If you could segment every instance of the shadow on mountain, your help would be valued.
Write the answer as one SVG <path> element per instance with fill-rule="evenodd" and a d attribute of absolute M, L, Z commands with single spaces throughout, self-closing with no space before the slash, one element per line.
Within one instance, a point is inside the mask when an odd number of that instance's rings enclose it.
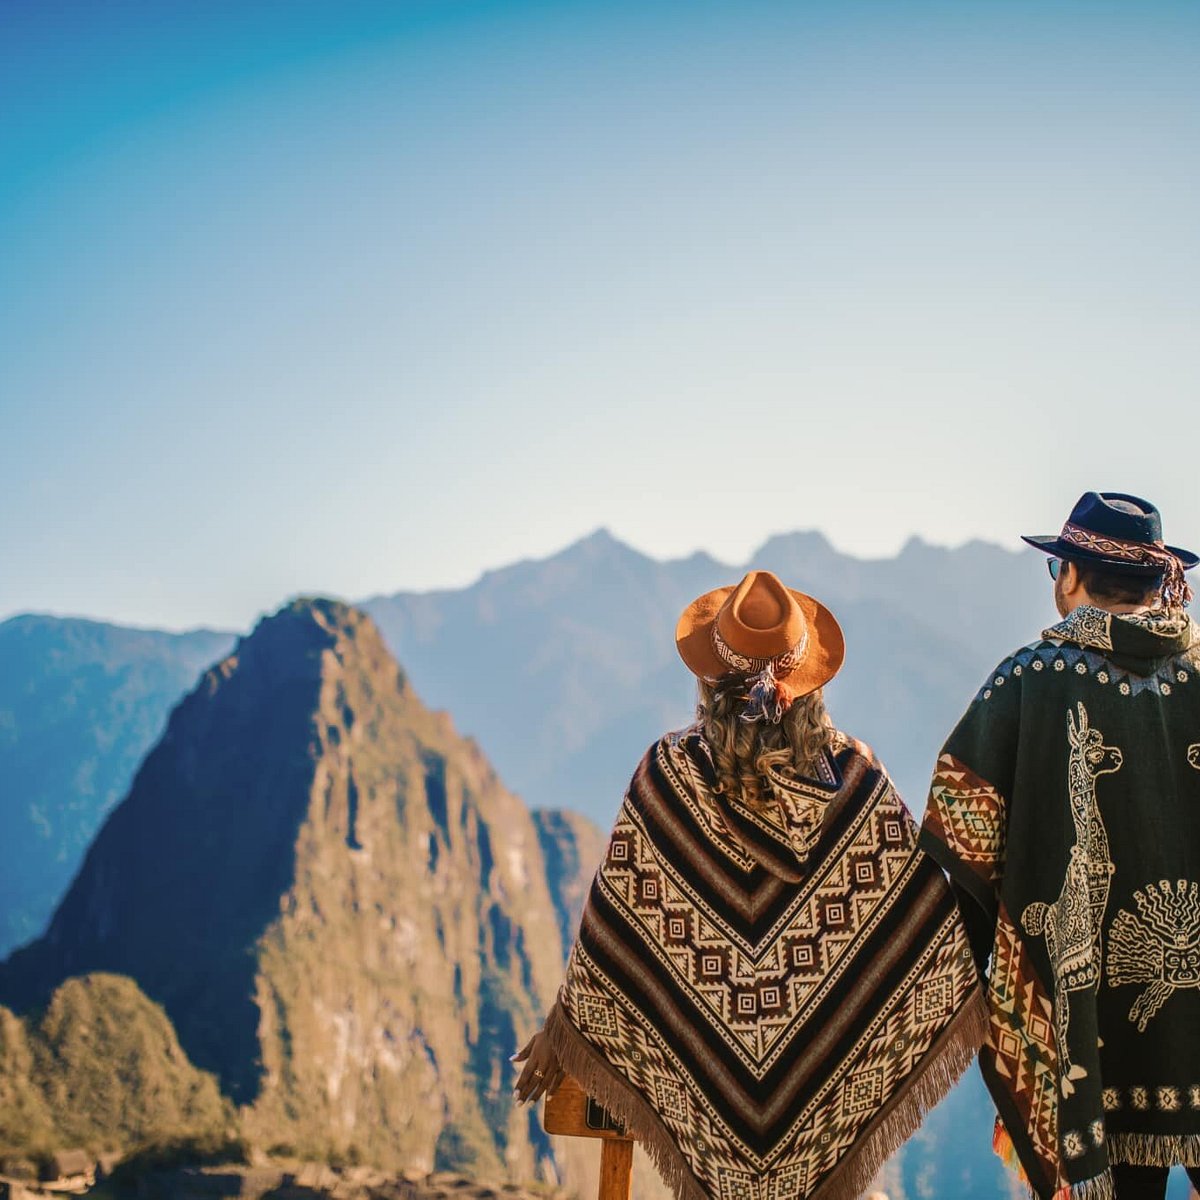
<path fill-rule="evenodd" d="M 279 913 L 279 900 L 293 878 L 296 836 L 307 810 L 315 763 L 308 750 L 321 680 L 321 656 L 333 643 L 332 634 L 298 610 L 287 607 L 239 642 L 237 650 L 208 671 L 172 713 L 163 736 L 137 771 L 131 790 L 101 829 L 43 938 L 18 951 L 0 966 L 0 999 L 21 1010 L 45 1004 L 54 988 L 66 977 L 99 971 L 128 975 L 167 1012 L 191 1061 L 218 1076 L 224 1092 L 237 1102 L 251 1101 L 258 1091 L 258 1010 L 253 998 L 257 940 Z"/>

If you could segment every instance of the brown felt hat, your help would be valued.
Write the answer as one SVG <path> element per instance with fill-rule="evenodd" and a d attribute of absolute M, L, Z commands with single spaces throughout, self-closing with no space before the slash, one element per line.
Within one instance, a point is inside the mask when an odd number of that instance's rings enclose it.
<path fill-rule="evenodd" d="M 794 699 L 820 688 L 835 676 L 844 661 L 844 639 L 840 626 L 829 610 L 812 596 L 786 587 L 772 572 L 755 570 L 745 575 L 739 585 L 715 589 L 692 601 L 680 616 L 676 630 L 676 644 L 683 661 L 694 674 L 712 683 L 729 674 L 757 675 L 770 666 L 778 683 Z"/>

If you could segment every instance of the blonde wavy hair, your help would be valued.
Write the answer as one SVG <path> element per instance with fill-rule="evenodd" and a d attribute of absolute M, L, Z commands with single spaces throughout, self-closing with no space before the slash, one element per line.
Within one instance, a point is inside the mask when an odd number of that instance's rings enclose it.
<path fill-rule="evenodd" d="M 823 752 L 832 745 L 837 733 L 827 712 L 821 688 L 795 700 L 777 725 L 766 721 L 747 722 L 740 718 L 748 695 L 748 681 L 736 675 L 712 684 L 698 679 L 699 697 L 696 717 L 712 753 L 718 781 L 717 792 L 735 797 L 751 807 L 768 803 L 767 772 L 769 767 L 789 777 L 814 775 Z"/>

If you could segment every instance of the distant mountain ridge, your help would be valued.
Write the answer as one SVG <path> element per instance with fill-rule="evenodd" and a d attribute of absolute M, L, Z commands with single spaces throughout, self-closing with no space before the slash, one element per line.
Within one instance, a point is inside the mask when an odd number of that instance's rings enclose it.
<path fill-rule="evenodd" d="M 453 712 L 456 726 L 477 739 L 506 782 L 534 808 L 572 808 L 607 828 L 637 758 L 657 733 L 691 719 L 695 685 L 675 654 L 672 631 L 679 610 L 699 592 L 738 580 L 746 566 L 728 566 L 704 553 L 660 563 L 599 530 L 554 555 L 489 571 L 467 588 L 376 596 L 363 602 L 426 703 Z M 12 847 L 13 869 L 0 876 L 0 955 L 41 931 L 105 814 L 127 788 L 173 704 L 202 670 L 231 649 L 237 635 L 216 629 L 174 634 L 30 614 L 0 622 L 0 844 Z M 978 542 L 947 550 L 912 538 L 894 559 L 861 560 L 839 553 L 820 533 L 802 532 L 771 537 L 749 560 L 829 602 L 847 629 L 847 666 L 828 691 L 833 717 L 882 754 L 911 805 L 920 808 L 935 750 L 993 663 L 1054 617 L 1039 556 Z"/>
<path fill-rule="evenodd" d="M 102 820 L 128 788 L 140 760 L 158 736 L 168 711 L 201 672 L 231 647 L 235 634 L 205 629 L 179 634 L 132 628 L 84 619 L 28 614 L 0 622 L 0 847 L 4 847 L 4 870 L 0 872 L 0 954 L 38 934 L 69 883 Z"/>
<path fill-rule="evenodd" d="M 600 530 L 551 558 L 520 563 L 488 573 L 468 589 L 371 597 L 363 602 L 431 705 L 454 710 L 457 722 L 479 740 L 505 779 L 533 805 L 574 808 L 607 827 L 640 753 L 658 733 L 691 719 L 696 686 L 674 651 L 673 629 L 681 608 L 704 590 L 738 581 L 747 566 L 726 566 L 703 553 L 666 563 L 650 559 Z M 821 534 L 809 532 L 772 537 L 749 561 L 829 603 L 847 633 L 847 664 L 827 692 L 832 717 L 881 753 L 910 804 L 921 809 L 936 750 L 992 665 L 1012 649 L 1034 637 L 1053 617 L 1049 586 L 1033 551 L 1013 552 L 978 541 L 951 551 L 912 538 L 894 559 L 862 561 L 839 554 Z"/>

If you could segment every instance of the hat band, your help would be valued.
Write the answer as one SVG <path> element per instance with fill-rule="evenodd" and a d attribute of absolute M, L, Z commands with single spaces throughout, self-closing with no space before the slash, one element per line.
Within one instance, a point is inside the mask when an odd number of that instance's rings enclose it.
<path fill-rule="evenodd" d="M 727 665 L 738 671 L 748 674 L 759 674 L 769 667 L 776 673 L 786 673 L 800 664 L 806 655 L 809 638 L 809 632 L 807 626 L 797 645 L 774 658 L 762 658 L 743 655 L 731 648 L 720 633 L 717 622 L 713 621 L 711 628 L 711 640 L 716 653 Z"/>
<path fill-rule="evenodd" d="M 1192 599 L 1191 589 L 1184 577 L 1182 562 L 1167 549 L 1162 541 L 1145 543 L 1116 538 L 1110 535 L 1103 535 L 1066 522 L 1060 534 L 1060 540 L 1088 551 L 1126 563 L 1160 567 L 1163 572 L 1163 582 L 1160 590 L 1163 601 L 1169 605 L 1184 605 Z"/>

